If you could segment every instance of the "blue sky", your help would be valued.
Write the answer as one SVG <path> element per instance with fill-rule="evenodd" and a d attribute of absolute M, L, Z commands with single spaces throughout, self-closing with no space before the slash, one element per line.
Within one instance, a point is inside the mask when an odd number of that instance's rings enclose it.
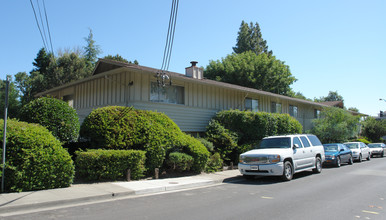
<path fill-rule="evenodd" d="M 309 98 L 325 96 L 331 91 L 336 91 L 344 97 L 346 107 L 356 107 L 363 113 L 376 116 L 380 110 L 386 110 L 386 102 L 378 99 L 386 99 L 385 83 L 386 77 L 386 0 L 321 0 L 317 1 L 283 0 L 180 0 L 173 51 L 169 71 L 183 73 L 192 60 L 199 61 L 198 65 L 206 67 L 211 60 L 218 60 L 231 53 L 236 40 L 241 21 L 259 23 L 263 37 L 275 56 L 289 65 L 292 73 L 298 80 L 291 86 L 295 91 L 299 91 Z M 83 47 L 90 27 L 93 31 L 94 39 L 104 52 L 99 56 L 119 54 L 129 60 L 138 60 L 140 65 L 157 68 L 161 67 L 171 4 L 172 0 L 144 0 L 138 1 L 116 0 L 107 1 L 95 0 L 77 0 L 55 1 L 45 0 L 54 51 Z M 33 68 L 32 63 L 38 51 L 43 45 L 35 20 L 30 1 L 3 1 L 0 10 L 0 78 L 4 80 L 6 75 L 14 75 L 18 72 L 29 71 Z"/>

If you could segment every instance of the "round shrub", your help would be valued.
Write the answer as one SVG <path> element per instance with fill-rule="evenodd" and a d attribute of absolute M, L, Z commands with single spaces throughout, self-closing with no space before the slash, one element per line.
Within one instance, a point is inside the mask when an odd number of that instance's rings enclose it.
<path fill-rule="evenodd" d="M 184 148 L 188 149 L 188 146 L 195 146 L 197 143 L 190 139 L 187 142 L 184 137 L 186 136 L 172 120 L 164 114 L 155 112 L 135 109 L 130 107 L 116 106 L 109 106 L 93 110 L 85 119 L 81 127 L 80 132 L 81 137 L 90 141 L 91 145 L 95 148 L 120 149 L 129 149 L 144 150 L 146 153 L 146 167 L 151 172 L 155 168 L 159 168 L 163 165 L 167 152 L 178 151 L 184 152 L 180 149 Z M 195 161 L 198 157 L 198 163 L 201 163 L 201 157 L 196 155 L 193 149 L 186 154 L 192 155 Z M 198 142 L 199 145 L 205 150 L 204 154 L 208 152 L 202 144 Z"/>
<path fill-rule="evenodd" d="M 179 172 L 185 171 L 189 171 L 192 165 L 194 160 L 193 157 L 184 153 L 175 152 L 171 152 L 173 153 L 170 153 L 166 162 L 167 165 L 174 170 L 181 171 Z"/>
<path fill-rule="evenodd" d="M 74 175 L 74 165 L 68 152 L 62 147 L 60 142 L 45 128 L 37 124 L 30 124 L 25 122 L 21 122 L 13 120 L 7 120 L 6 152 L 5 183 L 5 191 L 24 191 L 68 187 L 72 183 Z M 0 140 L 3 141 L 3 129 L 4 121 L 0 120 L 1 127 L 0 130 Z M 2 149 L 0 149 L 1 154 L 2 156 Z"/>
<path fill-rule="evenodd" d="M 47 128 L 57 138 L 63 143 L 71 142 L 72 141 L 76 141 L 79 135 L 80 124 L 76 110 L 68 105 L 65 101 L 53 98 L 46 97 L 42 97 L 34 100 L 29 103 L 21 108 L 20 115 L 20 120 L 25 121 L 31 123 L 37 123 Z"/>

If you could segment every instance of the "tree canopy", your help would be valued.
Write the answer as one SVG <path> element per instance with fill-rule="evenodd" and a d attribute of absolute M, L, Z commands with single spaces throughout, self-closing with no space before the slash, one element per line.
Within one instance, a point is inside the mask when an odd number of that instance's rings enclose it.
<path fill-rule="evenodd" d="M 20 106 L 19 93 L 15 84 L 10 76 L 6 76 L 11 80 L 9 80 L 8 101 L 8 109 L 7 114 L 8 118 L 17 118 L 19 112 Z M 0 84 L 0 118 L 2 119 L 4 118 L 5 92 L 6 81 L 1 79 Z"/>
<path fill-rule="evenodd" d="M 258 55 L 250 50 L 239 54 L 234 53 L 221 60 L 211 61 L 204 72 L 206 78 L 239 85 L 284 95 L 288 95 L 291 90 L 290 85 L 297 80 L 291 73 L 289 66 L 285 65 L 283 61 L 278 60 L 275 56 L 270 56 L 264 53 Z"/>
<path fill-rule="evenodd" d="M 344 101 L 343 97 L 340 95 L 339 95 L 337 91 L 329 91 L 328 95 L 326 97 L 314 98 L 314 101 L 316 102 L 320 102 L 337 101 Z"/>
<path fill-rule="evenodd" d="M 254 24 L 251 22 L 248 27 L 248 25 L 246 22 L 242 21 L 238 34 L 236 46 L 232 48 L 234 52 L 239 54 L 247 51 L 251 51 L 258 55 L 262 53 L 265 53 L 270 56 L 272 55 L 272 51 L 268 50 L 267 41 L 262 38 L 262 36 L 259 24 L 257 22 Z"/>
<path fill-rule="evenodd" d="M 381 137 L 386 136 L 386 120 L 376 120 L 375 118 L 371 117 L 367 117 L 367 119 L 366 120 L 362 122 L 362 135 L 366 136 L 367 138 L 373 142 L 380 142 L 382 141 Z"/>
<path fill-rule="evenodd" d="M 318 136 L 322 143 L 341 143 L 347 141 L 352 138 L 358 135 L 359 127 L 359 116 L 354 116 L 345 110 L 338 108 L 333 107 L 329 107 L 322 110 L 320 118 L 313 121 L 314 126 L 311 131 L 314 134 Z"/>
<path fill-rule="evenodd" d="M 127 63 L 133 63 L 137 65 L 140 63 L 136 60 L 132 61 L 134 62 L 130 61 L 129 61 L 118 54 L 114 55 L 116 56 L 108 55 L 102 58 L 104 59 L 108 59 L 117 61 Z"/>
<path fill-rule="evenodd" d="M 86 42 L 86 46 L 83 47 L 84 51 L 84 57 L 86 60 L 88 65 L 93 65 L 95 64 L 97 60 L 97 56 L 102 52 L 100 48 L 100 46 L 95 44 L 95 40 L 93 38 L 93 34 L 91 29 L 89 29 L 89 34 L 87 38 L 83 38 Z"/>

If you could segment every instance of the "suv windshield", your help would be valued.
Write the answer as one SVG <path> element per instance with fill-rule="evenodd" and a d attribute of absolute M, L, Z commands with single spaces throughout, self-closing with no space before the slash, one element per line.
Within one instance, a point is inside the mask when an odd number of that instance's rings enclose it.
<path fill-rule="evenodd" d="M 358 149 L 359 148 L 359 144 L 355 143 L 346 143 L 345 145 L 350 149 Z"/>
<path fill-rule="evenodd" d="M 276 148 L 290 148 L 291 146 L 291 138 L 289 137 L 285 137 L 281 138 L 273 138 L 263 139 L 258 148 L 259 149 Z"/>

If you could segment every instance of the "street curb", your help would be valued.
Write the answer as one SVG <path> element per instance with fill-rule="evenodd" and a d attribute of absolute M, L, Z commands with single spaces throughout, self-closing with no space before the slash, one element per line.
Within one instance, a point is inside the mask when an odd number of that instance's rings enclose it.
<path fill-rule="evenodd" d="M 27 211 L 36 209 L 47 208 L 52 208 L 61 206 L 66 205 L 73 205 L 79 203 L 92 202 L 104 200 L 119 197 L 134 195 L 136 193 L 133 191 L 127 190 L 129 191 L 116 193 L 114 192 L 108 193 L 101 195 L 83 197 L 79 198 L 69 199 L 60 200 L 44 202 L 40 202 L 28 204 L 17 205 L 13 205 L 9 206 L 3 205 L 3 207 L 0 207 L 0 216 L 3 214 L 22 211 Z"/>

